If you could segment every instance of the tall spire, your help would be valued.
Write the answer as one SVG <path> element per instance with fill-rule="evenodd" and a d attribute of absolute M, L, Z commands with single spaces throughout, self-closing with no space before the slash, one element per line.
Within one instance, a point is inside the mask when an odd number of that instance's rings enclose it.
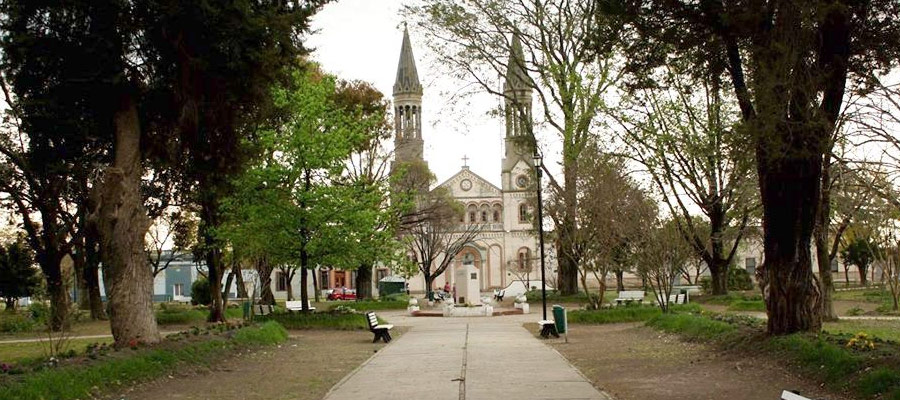
<path fill-rule="evenodd" d="M 530 91 L 531 88 L 528 82 L 528 76 L 525 70 L 525 58 L 520 36 L 517 30 L 512 35 L 510 52 L 508 60 L 504 86 L 504 92 L 515 91 Z"/>
<path fill-rule="evenodd" d="M 422 94 L 422 86 L 419 81 L 417 70 L 407 27 L 404 25 L 404 31 L 399 61 L 395 83 L 393 87 L 393 94 L 405 93 Z"/>

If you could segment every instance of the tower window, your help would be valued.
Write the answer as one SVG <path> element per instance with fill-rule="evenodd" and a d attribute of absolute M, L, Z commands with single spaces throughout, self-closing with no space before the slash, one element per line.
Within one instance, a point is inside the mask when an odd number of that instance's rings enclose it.
<path fill-rule="evenodd" d="M 488 216 L 487 211 L 481 211 L 481 221 L 484 222 L 488 222 Z"/>
<path fill-rule="evenodd" d="M 472 223 L 476 222 L 476 215 L 475 211 L 470 211 L 469 214 L 469 219 L 470 223 Z"/>
<path fill-rule="evenodd" d="M 529 218 L 528 206 L 524 203 L 519 205 L 519 221 L 522 222 L 528 222 Z"/>
<path fill-rule="evenodd" d="M 498 210 L 494 210 L 493 215 L 493 222 L 498 223 L 496 222 L 500 222 L 500 213 Z"/>

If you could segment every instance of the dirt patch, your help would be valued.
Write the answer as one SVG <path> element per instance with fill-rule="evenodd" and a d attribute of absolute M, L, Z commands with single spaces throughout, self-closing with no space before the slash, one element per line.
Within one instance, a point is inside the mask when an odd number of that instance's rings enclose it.
<path fill-rule="evenodd" d="M 721 354 L 708 345 L 684 342 L 675 336 L 662 333 L 637 323 L 601 325 L 577 325 L 569 332 L 569 344 L 556 340 L 546 342 L 561 353 L 597 387 L 605 391 L 618 400 L 641 399 L 720 399 L 741 400 L 778 399 L 782 390 L 797 390 L 806 397 L 837 400 L 849 398 L 824 391 L 820 383 L 794 373 L 770 358 L 734 352 Z"/>
<path fill-rule="evenodd" d="M 371 344 L 372 336 L 369 332 L 359 331 L 304 330 L 291 332 L 291 339 L 279 346 L 244 352 L 210 366 L 181 371 L 166 378 L 139 385 L 110 398 L 118 400 L 142 400 L 171 399 L 187 400 L 288 399 L 306 400 L 321 399 L 334 384 L 384 346 L 384 343 Z M 396 338 L 402 334 L 402 329 L 394 329 L 391 334 Z"/>

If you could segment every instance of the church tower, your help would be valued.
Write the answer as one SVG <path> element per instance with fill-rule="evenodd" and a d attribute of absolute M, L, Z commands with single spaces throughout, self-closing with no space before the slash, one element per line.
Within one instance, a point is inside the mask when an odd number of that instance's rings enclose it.
<path fill-rule="evenodd" d="M 533 172 L 534 137 L 532 131 L 532 88 L 525 67 L 525 60 L 521 40 L 518 32 L 514 32 L 511 41 L 511 46 L 504 82 L 505 145 L 505 152 L 501 167 L 502 177 L 502 190 L 507 191 L 518 191 L 528 189 L 528 181 Z"/>
<path fill-rule="evenodd" d="M 423 152 L 424 143 L 422 138 L 421 123 L 421 110 L 423 90 L 418 77 L 417 70 L 408 31 L 405 26 L 395 83 L 393 87 L 393 91 L 395 138 L 395 163 L 418 162 L 424 163 Z"/>

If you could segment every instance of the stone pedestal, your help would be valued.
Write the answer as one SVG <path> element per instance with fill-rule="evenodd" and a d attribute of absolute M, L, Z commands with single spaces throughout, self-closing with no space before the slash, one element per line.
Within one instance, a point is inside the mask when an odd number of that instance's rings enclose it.
<path fill-rule="evenodd" d="M 461 304 L 477 305 L 481 304 L 480 285 L 480 272 L 473 264 L 469 263 L 457 268 L 455 274 L 455 280 L 457 301 Z"/>

